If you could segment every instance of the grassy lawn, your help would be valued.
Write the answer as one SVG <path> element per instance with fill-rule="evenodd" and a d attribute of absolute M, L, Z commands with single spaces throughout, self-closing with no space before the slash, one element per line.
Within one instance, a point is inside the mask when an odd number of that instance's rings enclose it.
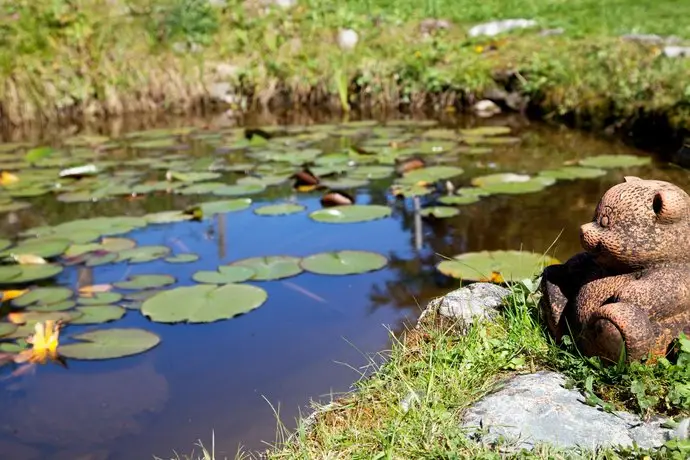
<path fill-rule="evenodd" d="M 426 315 L 419 328 L 410 331 L 385 354 L 385 363 L 370 376 L 357 382 L 355 391 L 324 408 L 308 431 L 303 422 L 295 433 L 281 432 L 284 441 L 264 453 L 262 459 L 449 459 L 474 458 L 483 459 L 506 458 L 505 454 L 470 440 L 459 424 L 461 412 L 490 391 L 499 380 L 514 374 L 549 369 L 563 372 L 574 385 L 583 391 L 590 403 L 604 410 L 625 409 L 643 416 L 661 413 L 676 419 L 690 414 L 690 390 L 687 384 L 690 373 L 690 341 L 682 341 L 682 350 L 676 364 L 663 359 L 653 367 L 640 364 L 602 367 L 598 359 L 583 359 L 573 347 L 555 347 L 539 321 L 536 304 L 539 295 L 520 283 L 513 286 L 497 321 L 476 323 L 464 335 L 456 333 L 459 325 L 437 315 Z M 609 459 L 624 458 L 655 459 L 686 458 L 690 449 L 690 441 L 669 441 L 665 446 L 655 451 L 632 448 L 609 448 L 596 451 L 563 451 L 548 445 L 539 445 L 531 452 L 523 451 L 507 457 L 548 459 L 570 458 Z M 237 458 L 257 458 L 257 453 L 238 454 Z M 214 457 L 209 453 L 202 460 L 210 460 Z"/>
<path fill-rule="evenodd" d="M 440 110 L 459 108 L 492 87 L 504 87 L 528 96 L 542 117 L 567 117 L 580 126 L 602 128 L 648 115 L 660 115 L 673 128 L 688 128 L 690 117 L 690 59 L 666 59 L 659 47 L 621 41 L 618 36 L 624 33 L 657 33 L 690 37 L 690 3 L 677 0 L 483 1 L 424 0 L 363 0 L 343 2 L 301 0 L 295 8 L 261 13 L 248 2 L 233 2 L 225 9 L 209 7 L 207 0 L 78 0 L 18 0 L 0 5 L 0 108 L 4 119 L 16 121 L 57 118 L 58 114 L 112 115 L 128 111 L 188 110 L 204 98 L 213 82 L 226 81 L 252 104 L 285 102 L 312 106 L 325 105 L 376 108 L 433 106 Z M 540 24 L 536 29 L 518 31 L 494 38 L 468 38 L 468 27 L 483 21 L 513 17 L 535 18 Z M 452 27 L 425 40 L 419 31 L 419 20 L 435 16 L 452 20 Z M 338 27 L 353 27 L 361 36 L 355 51 L 344 53 L 336 46 L 335 35 Z M 539 36 L 540 29 L 564 27 L 562 35 Z M 218 74 L 218 64 L 230 64 L 232 71 Z"/>

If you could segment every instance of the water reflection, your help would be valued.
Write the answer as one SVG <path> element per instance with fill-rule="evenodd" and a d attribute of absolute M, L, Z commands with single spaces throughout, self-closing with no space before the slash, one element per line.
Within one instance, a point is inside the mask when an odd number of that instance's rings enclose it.
<path fill-rule="evenodd" d="M 460 215 L 446 220 L 423 219 L 417 211 L 428 199 L 396 201 L 387 193 L 388 181 L 376 181 L 357 195 L 357 203 L 393 203 L 393 216 L 389 219 L 349 225 L 318 225 L 308 219 L 307 212 L 320 208 L 319 195 L 298 195 L 298 202 L 308 207 L 304 213 L 273 218 L 253 215 L 252 209 L 278 197 L 285 198 L 293 194 L 289 187 L 277 188 L 264 200 L 259 197 L 251 209 L 216 217 L 208 221 L 149 226 L 129 234 L 140 245 L 168 245 L 174 253 L 191 252 L 201 255 L 197 263 L 174 265 L 159 261 L 141 265 L 107 265 L 93 269 L 65 270 L 58 281 L 71 287 L 119 281 L 136 274 L 170 273 L 183 285 L 192 284 L 192 273 L 244 258 L 268 255 L 306 256 L 317 252 L 348 249 L 380 252 L 390 259 L 384 271 L 336 278 L 305 273 L 290 279 L 258 283 L 270 294 L 266 304 L 249 314 L 226 321 L 197 325 L 171 325 L 150 322 L 132 310 L 116 327 L 140 327 L 161 335 L 161 345 L 141 356 L 101 362 L 70 362 L 67 370 L 51 366 L 40 367 L 36 374 L 0 382 L 0 450 L 14 460 L 37 458 L 100 458 L 113 460 L 172 456 L 172 451 L 188 452 L 198 438 L 207 441 L 215 429 L 218 456 L 232 456 L 240 443 L 254 450 L 275 439 L 275 417 L 267 400 L 281 407 L 281 419 L 291 427 L 295 416 L 312 398 L 328 400 L 331 393 L 346 392 L 368 360 L 363 354 L 379 352 L 390 344 L 386 325 L 399 334 L 429 300 L 458 285 L 435 271 L 435 265 L 443 258 L 469 251 L 522 248 L 542 252 L 549 248 L 562 260 L 579 250 L 577 227 L 591 218 L 595 204 L 606 189 L 630 172 L 616 170 L 599 179 L 560 182 L 541 193 L 483 198 L 480 202 L 460 207 Z M 488 121 L 512 125 L 523 140 L 522 144 L 501 146 L 489 155 L 461 158 L 457 164 L 467 171 L 454 185 L 466 186 L 474 175 L 498 172 L 532 173 L 593 154 L 631 152 L 626 146 L 563 130 L 528 124 L 521 118 Z M 184 207 L 198 200 L 191 197 L 174 195 L 134 201 L 120 200 L 91 204 L 46 202 L 34 208 L 0 217 L 0 233 L 12 234 L 30 227 L 97 215 L 136 215 Z M 670 180 L 687 189 L 690 182 L 686 171 L 660 164 L 634 170 L 643 177 Z M 192 125 L 205 126 L 221 122 L 200 118 L 165 122 L 173 126 Z M 290 118 L 277 121 L 312 123 L 315 119 Z M 446 122 L 472 124 L 477 121 L 460 119 Z M 130 124 L 112 129 L 143 129 Z M 99 127 L 97 134 L 115 134 Z M 88 327 L 69 327 L 76 333 Z M 246 120 L 259 125 L 267 120 Z"/>

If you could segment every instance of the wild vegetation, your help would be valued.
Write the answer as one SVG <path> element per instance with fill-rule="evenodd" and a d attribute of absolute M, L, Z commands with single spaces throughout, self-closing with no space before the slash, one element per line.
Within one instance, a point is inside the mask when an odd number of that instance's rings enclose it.
<path fill-rule="evenodd" d="M 685 77 L 690 67 L 688 59 L 665 57 L 662 46 L 622 40 L 619 35 L 636 32 L 689 37 L 690 29 L 677 18 L 687 17 L 689 6 L 675 2 L 632 1 L 624 3 L 584 1 L 566 4 L 545 0 L 526 2 L 487 1 L 458 4 L 449 0 L 430 0 L 426 2 L 367 0 L 339 3 L 320 0 L 303 0 L 288 8 L 262 8 L 258 2 L 229 1 L 225 6 L 213 6 L 207 0 L 79 0 L 21 0 L 0 5 L 0 71 L 3 82 L 0 95 L 2 118 L 15 123 L 26 120 L 49 119 L 68 114 L 111 115 L 126 111 L 187 110 L 206 102 L 215 82 L 231 83 L 229 103 L 237 107 L 284 103 L 379 109 L 430 106 L 440 110 L 453 110 L 482 96 L 485 90 L 497 87 L 527 96 L 530 107 L 546 118 L 563 117 L 582 126 L 621 128 L 642 119 L 659 118 L 670 128 L 687 128 L 690 88 Z M 538 27 L 487 38 L 468 36 L 469 27 L 483 21 L 515 17 L 536 19 Z M 339 28 L 353 28 L 360 36 L 353 51 L 344 52 L 337 47 L 336 35 Z M 435 17 L 450 20 L 450 28 L 423 34 L 419 27 L 422 19 Z M 562 27 L 562 33 L 540 33 Z"/>

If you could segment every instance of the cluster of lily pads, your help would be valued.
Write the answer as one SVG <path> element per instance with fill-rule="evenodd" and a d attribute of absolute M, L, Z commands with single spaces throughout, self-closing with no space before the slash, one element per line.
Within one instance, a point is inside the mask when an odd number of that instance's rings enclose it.
<path fill-rule="evenodd" d="M 390 193 L 399 197 L 431 197 L 420 212 L 424 217 L 445 218 L 456 216 L 461 206 L 475 203 L 488 195 L 538 192 L 560 180 L 600 177 L 610 168 L 648 164 L 649 158 L 625 155 L 600 155 L 532 175 L 517 173 L 497 173 L 475 177 L 461 187 L 453 184 L 465 171 L 456 165 L 461 157 L 485 155 L 496 145 L 519 143 L 508 127 L 496 126 L 466 129 L 439 128 L 435 122 L 390 122 L 384 125 L 369 121 L 345 124 L 208 131 L 192 128 L 128 133 L 117 140 L 93 135 L 66 139 L 56 147 L 10 144 L 0 145 L 0 214 L 29 208 L 37 196 L 52 195 L 60 202 L 91 202 L 165 194 L 210 198 L 178 209 L 136 216 L 96 217 L 25 230 L 16 241 L 0 240 L 0 287 L 13 290 L 30 288 L 8 301 L 11 311 L 8 321 L 0 322 L 0 351 L 11 352 L 26 346 L 22 341 L 39 321 L 56 320 L 69 324 L 95 324 L 119 320 L 128 309 L 138 309 L 151 320 L 161 322 L 208 322 L 230 318 L 262 306 L 268 296 L 262 288 L 244 282 L 273 280 L 308 272 L 326 275 L 344 275 L 377 270 L 387 265 L 386 257 L 376 253 L 344 250 L 304 257 L 271 256 L 240 260 L 211 271 L 199 271 L 192 276 L 197 285 L 170 288 L 177 280 L 169 274 L 136 275 L 99 291 L 40 286 L 36 283 L 54 278 L 66 267 L 76 265 L 94 267 L 114 263 L 139 264 L 161 259 L 171 264 L 195 262 L 199 256 L 189 253 L 174 254 L 168 246 L 139 246 L 124 234 L 151 225 L 204 219 L 214 215 L 245 210 L 255 203 L 252 198 L 273 188 L 288 187 L 293 194 L 319 192 L 340 194 L 338 200 L 322 200 L 323 207 L 307 214 L 315 222 L 346 224 L 390 217 L 390 206 L 356 203 L 357 196 L 346 193 L 376 181 L 393 178 Z M 463 279 L 487 279 L 500 282 L 522 276 L 546 260 L 537 255 L 520 251 L 462 254 L 437 266 L 446 275 Z M 60 346 L 62 356 L 84 359 L 99 359 L 131 355 L 157 346 L 159 337 L 140 329 L 108 329 L 74 336 L 79 342 Z M 305 212 L 306 207 L 292 200 L 254 207 L 256 216 L 278 216 Z M 309 188 L 300 187 L 299 177 L 307 177 Z"/>

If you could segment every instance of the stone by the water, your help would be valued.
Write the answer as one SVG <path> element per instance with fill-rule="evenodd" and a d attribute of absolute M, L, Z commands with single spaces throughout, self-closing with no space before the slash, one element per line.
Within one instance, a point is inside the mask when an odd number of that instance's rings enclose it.
<path fill-rule="evenodd" d="M 468 409 L 463 418 L 462 425 L 467 428 L 473 427 L 485 431 L 486 434 L 475 433 L 485 443 L 495 443 L 500 437 L 513 442 L 513 447 L 531 449 L 538 443 L 546 443 L 564 448 L 582 447 L 591 449 L 606 446 L 630 446 L 635 442 L 642 448 L 653 448 L 661 446 L 670 438 L 672 430 L 660 427 L 665 420 L 660 418 L 645 422 L 639 417 L 626 412 L 609 413 L 584 403 L 584 398 L 578 390 L 565 388 L 565 377 L 549 370 L 535 373 L 513 377 L 499 390 L 481 400 Z"/>
<path fill-rule="evenodd" d="M 477 25 L 471 28 L 468 33 L 470 37 L 475 37 L 483 35 L 488 36 L 494 36 L 509 30 L 533 27 L 537 25 L 537 21 L 530 19 L 521 19 L 509 19 L 485 23 Z"/>
<path fill-rule="evenodd" d="M 420 320 L 428 311 L 435 311 L 443 316 L 460 320 L 466 328 L 478 319 L 493 319 L 498 311 L 497 309 L 503 304 L 503 299 L 512 292 L 508 289 L 492 283 L 473 283 L 468 286 L 458 289 L 449 293 L 442 297 L 437 298 L 430 301 L 424 313 L 420 316 Z"/>

